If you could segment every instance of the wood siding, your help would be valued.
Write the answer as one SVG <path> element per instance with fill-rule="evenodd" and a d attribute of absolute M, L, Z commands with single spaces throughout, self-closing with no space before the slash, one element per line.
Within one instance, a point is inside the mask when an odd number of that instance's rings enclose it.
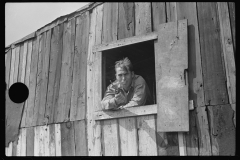
<path fill-rule="evenodd" d="M 235 24 L 235 2 L 213 2 L 209 3 L 201 2 L 149 2 L 145 3 L 133 2 L 129 3 L 120 2 L 118 3 L 97 3 L 78 15 L 73 15 L 61 19 L 41 29 L 32 37 L 11 46 L 5 53 L 5 79 L 8 89 L 16 82 L 24 82 L 29 89 L 29 96 L 18 112 L 22 113 L 21 121 L 18 139 L 9 143 L 5 150 L 7 156 L 75 156 L 110 155 L 114 156 L 125 155 L 181 155 L 183 150 L 186 155 L 235 155 L 236 103 L 236 78 L 235 59 L 236 55 Z M 174 132 L 157 132 L 157 115 L 143 115 L 131 117 L 121 117 L 113 119 L 94 120 L 94 112 L 101 110 L 100 103 L 105 84 L 99 82 L 105 76 L 99 74 L 105 61 L 101 51 L 92 52 L 93 46 L 157 31 L 159 24 L 177 21 L 177 20 L 187 19 L 188 25 L 188 66 L 189 100 L 193 100 L 194 109 L 189 112 L 189 131 L 181 134 Z"/>

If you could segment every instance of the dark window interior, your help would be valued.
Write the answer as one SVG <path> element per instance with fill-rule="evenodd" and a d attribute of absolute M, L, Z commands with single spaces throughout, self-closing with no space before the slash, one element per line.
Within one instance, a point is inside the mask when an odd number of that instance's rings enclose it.
<path fill-rule="evenodd" d="M 154 104 L 156 104 L 156 88 L 155 69 L 155 65 L 154 44 L 154 40 L 149 40 L 151 41 L 147 41 L 139 43 L 129 45 L 113 49 L 110 49 L 102 52 L 103 58 L 103 77 L 103 92 L 102 97 L 103 97 L 107 87 L 111 82 L 115 81 L 115 62 L 124 58 L 127 57 L 129 58 L 133 65 L 133 69 L 135 74 L 140 75 L 144 78 L 148 85 L 154 101 Z"/>

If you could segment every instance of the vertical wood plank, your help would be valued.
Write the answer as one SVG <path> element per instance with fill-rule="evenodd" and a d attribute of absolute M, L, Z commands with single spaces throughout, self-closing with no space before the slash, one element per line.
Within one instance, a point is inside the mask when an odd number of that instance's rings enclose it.
<path fill-rule="evenodd" d="M 16 141 L 13 141 L 12 154 L 12 156 L 16 156 L 17 154 L 17 141 L 19 140 L 14 140 Z"/>
<path fill-rule="evenodd" d="M 6 89 L 9 89 L 10 73 L 11 73 L 11 63 L 12 53 L 12 49 L 9 49 L 7 53 L 5 53 L 5 57 L 7 57 L 5 63 L 5 82 L 7 86 L 6 85 Z"/>
<path fill-rule="evenodd" d="M 196 109 L 197 117 L 197 124 L 199 139 L 199 155 L 207 156 L 212 155 L 211 150 L 211 146 L 209 130 L 209 126 L 208 119 L 207 115 L 206 108 L 205 106 L 201 107 L 197 107 Z"/>
<path fill-rule="evenodd" d="M 154 116 L 142 116 L 137 118 L 137 127 L 139 139 L 139 155 L 142 156 L 157 156 L 157 149 L 156 138 L 155 121 Z"/>
<path fill-rule="evenodd" d="M 57 44 L 57 57 L 54 57 L 58 59 L 55 59 L 53 64 L 56 70 L 52 70 L 55 72 L 54 86 L 53 95 L 53 103 L 51 107 L 51 114 L 49 118 L 50 118 L 50 123 L 56 123 L 57 121 L 57 116 L 59 113 L 57 112 L 59 107 L 57 101 L 58 103 L 59 95 L 60 82 L 61 72 L 61 67 L 63 47 L 63 33 L 64 27 L 62 22 L 59 27 L 59 32 L 56 34 L 60 34 L 58 35 Z M 51 118 L 54 118 L 52 122 L 51 119 Z"/>
<path fill-rule="evenodd" d="M 150 32 L 152 31 L 151 14 L 151 3 L 149 2 L 144 3 L 140 2 L 141 3 L 137 2 L 135 4 L 135 35 L 145 34 Z"/>
<path fill-rule="evenodd" d="M 61 150 L 62 156 L 75 156 L 75 150 L 74 133 L 74 127 L 73 122 L 65 122 L 67 123 L 63 123 L 59 124 L 61 125 Z"/>
<path fill-rule="evenodd" d="M 102 37 L 102 42 L 105 43 L 117 40 L 117 36 L 118 18 L 118 3 L 104 3 L 103 6 L 103 27 L 102 32 L 103 30 Z M 115 156 L 120 155 L 118 137 L 118 123 L 117 119 L 113 119 L 115 120 L 106 120 L 102 122 L 103 142 L 102 141 L 104 150 L 103 155 L 108 156 Z M 101 94 L 100 96 L 99 94 L 100 98 L 102 98 Z M 102 73 L 102 71 L 99 72 Z"/>
<path fill-rule="evenodd" d="M 56 153 L 56 156 L 61 156 L 62 155 L 61 150 L 61 125 L 59 124 L 54 124 L 55 128 L 55 145 L 56 149 L 55 147 L 56 151 L 55 149 Z"/>
<path fill-rule="evenodd" d="M 21 148 L 22 144 L 21 146 L 22 142 L 22 129 L 20 129 L 19 132 L 17 144 L 16 149 L 16 156 L 21 156 Z"/>
<path fill-rule="evenodd" d="M 39 156 L 44 156 L 45 154 L 44 144 L 45 142 L 44 132 L 45 126 L 38 126 L 40 127 L 39 136 Z"/>
<path fill-rule="evenodd" d="M 41 107 L 40 104 L 41 94 L 42 80 L 43 82 L 42 76 L 43 64 L 44 50 L 44 46 L 46 34 L 46 32 L 45 32 L 40 35 L 39 34 L 39 39 L 38 56 L 37 71 L 36 84 L 36 88 L 35 97 L 33 117 L 33 126 L 38 125 L 38 122 L 37 122 L 39 114 L 38 111 L 39 113 L 39 108 Z"/>
<path fill-rule="evenodd" d="M 81 120 L 79 121 L 74 121 L 73 123 L 74 127 L 75 139 L 75 155 L 78 156 L 88 156 L 87 145 L 86 128 L 85 120 Z"/>
<path fill-rule="evenodd" d="M 16 83 L 18 80 L 18 76 L 19 62 L 19 57 L 20 53 L 19 55 L 20 50 L 20 46 L 19 44 L 16 48 L 15 53 L 15 57 L 14 68 L 13 83 Z"/>
<path fill-rule="evenodd" d="M 78 88 L 78 96 L 80 96 L 78 99 L 78 103 L 77 101 L 78 107 L 76 113 L 76 120 L 81 120 L 86 118 L 86 101 L 87 91 L 86 87 L 87 79 L 87 57 L 88 49 L 89 37 L 89 33 L 90 21 L 89 12 L 85 12 L 87 13 L 83 14 L 83 21 L 82 28 L 83 26 L 81 33 L 82 31 L 82 39 L 81 44 L 78 44 L 77 46 L 78 52 L 79 50 L 81 54 L 80 59 L 80 73 L 81 77 L 80 78 L 80 82 Z"/>
<path fill-rule="evenodd" d="M 120 39 L 131 37 L 134 36 L 135 32 L 134 34 L 135 29 L 134 31 L 135 17 L 134 2 L 119 2 L 118 5 L 118 29 L 117 33 L 118 37 L 118 41 Z"/>
<path fill-rule="evenodd" d="M 136 118 L 122 118 L 118 120 L 119 125 L 119 129 L 120 147 L 121 156 L 137 156 L 138 154 L 137 130 L 136 125 Z M 121 39 L 134 36 L 135 34 L 135 27 L 134 29 L 135 23 L 135 7 L 134 9 L 135 4 L 131 3 L 123 2 L 124 3 L 119 3 L 118 30 L 118 40 Z"/>
<path fill-rule="evenodd" d="M 172 22 L 177 21 L 177 17 L 176 6 L 176 2 L 166 2 L 167 17 L 167 22 Z"/>
<path fill-rule="evenodd" d="M 166 6 L 165 2 L 152 2 L 152 19 L 153 31 L 157 31 L 158 29 L 159 24 L 166 23 L 166 11 L 165 6 Z"/>
<path fill-rule="evenodd" d="M 25 41 L 23 47 L 23 54 L 22 63 L 22 67 L 20 66 L 22 69 L 21 68 L 21 73 L 20 82 L 24 83 L 26 85 L 25 81 L 26 71 L 27 68 L 26 67 L 27 57 L 28 41 Z M 23 114 L 21 122 L 21 127 L 25 127 L 26 126 L 25 122 L 26 118 L 27 100 L 24 102 Z"/>
<path fill-rule="evenodd" d="M 18 71 L 17 82 L 21 82 L 21 78 L 23 67 L 22 69 L 23 65 L 22 67 L 23 61 L 24 48 L 24 44 L 22 43 L 18 45 L 20 46 L 19 53 L 19 60 L 18 69 L 17 67 Z"/>
<path fill-rule="evenodd" d="M 6 149 L 5 155 L 8 156 L 12 156 L 13 142 L 10 142 L 8 147 Z"/>
<path fill-rule="evenodd" d="M 31 67 L 30 73 L 29 86 L 29 90 L 28 107 L 26 121 L 26 125 L 29 126 L 34 126 L 33 118 L 34 108 L 35 97 L 36 85 L 37 68 L 38 58 L 38 50 L 39 36 L 33 41 L 33 45 L 32 49 L 33 49 L 31 58 L 31 62 L 30 69 Z"/>
<path fill-rule="evenodd" d="M 35 128 L 34 126 L 34 156 L 40 156 L 39 151 L 40 147 L 39 149 L 39 143 L 40 145 L 39 141 L 40 135 L 39 136 L 40 132 L 40 126 L 36 126 Z"/>
<path fill-rule="evenodd" d="M 13 48 L 12 50 L 11 63 L 11 67 L 9 81 L 9 87 L 8 85 L 9 89 L 13 83 L 14 69 L 16 68 L 14 66 L 15 62 L 15 58 L 16 52 L 15 54 L 16 48 Z"/>
<path fill-rule="evenodd" d="M 69 117 L 71 98 L 70 96 L 72 88 L 71 84 L 72 80 L 72 68 L 73 64 L 74 48 L 74 38 L 71 37 L 75 35 L 75 19 L 74 17 L 71 21 L 65 22 L 64 21 L 63 41 L 63 49 L 61 67 L 61 75 L 60 82 L 59 95 L 57 113 L 58 111 L 57 122 L 64 122 L 68 121 L 70 117 Z"/>
<path fill-rule="evenodd" d="M 224 74 L 222 59 L 221 55 L 222 51 L 220 37 L 220 29 L 219 22 L 217 14 L 217 7 L 216 3 L 202 3 L 198 2 L 197 6 L 199 25 L 200 41 L 200 45 L 202 60 L 203 75 L 205 100 L 205 105 L 210 105 L 225 104 L 229 103 L 227 92 L 226 83 L 225 85 L 226 78 Z"/>
<path fill-rule="evenodd" d="M 50 124 L 49 127 L 49 156 L 56 156 L 56 151 L 55 136 L 55 124 Z"/>
<path fill-rule="evenodd" d="M 234 52 L 235 58 L 236 56 L 236 40 L 235 36 L 236 38 L 235 25 L 235 14 L 236 16 L 235 11 L 235 2 L 228 2 L 229 12 L 230 21 L 231 25 L 231 30 L 233 42 Z"/>
<path fill-rule="evenodd" d="M 200 51 L 199 36 L 198 25 L 197 16 L 196 3 L 194 2 L 187 2 L 183 3 L 178 3 L 176 4 L 177 20 L 186 19 L 188 20 L 188 51 L 189 55 L 188 60 L 188 72 L 189 94 L 189 99 L 194 101 L 194 103 L 195 107 L 199 107 L 204 105 L 203 79 L 202 74 L 201 58 Z M 195 122 L 196 116 L 195 111 L 190 111 L 190 129 L 189 133 L 185 133 L 184 135 L 186 139 L 187 149 L 187 155 L 198 155 L 198 145 L 197 140 L 196 140 L 198 136 L 196 130 L 196 126 Z"/>
<path fill-rule="evenodd" d="M 47 96 L 45 112 L 44 118 L 48 119 L 48 124 L 54 122 L 54 114 L 55 102 L 55 98 L 57 98 L 58 94 L 57 88 L 58 88 L 59 69 L 60 70 L 59 62 L 61 58 L 60 47 L 61 40 L 60 42 L 60 37 L 62 33 L 61 31 L 62 25 L 58 25 L 52 29 L 51 42 L 51 51 L 49 63 L 49 72 L 48 79 L 49 77 L 48 84 Z"/>
<path fill-rule="evenodd" d="M 48 79 L 49 65 L 50 49 L 51 31 L 52 30 L 49 30 L 44 33 L 45 37 L 44 35 L 43 45 L 42 50 L 43 48 L 42 57 L 42 68 L 40 76 L 41 76 L 40 93 L 39 105 L 38 114 L 37 124 L 39 125 L 43 125 L 47 123 L 48 121 L 47 117 L 46 120 L 44 115 L 45 111 L 46 102 L 47 92 Z"/>
<path fill-rule="evenodd" d="M 120 119 L 119 120 L 119 132 L 120 140 L 121 152 L 121 156 L 137 156 L 138 154 L 137 130 L 136 125 L 136 118 L 122 118 Z"/>
<path fill-rule="evenodd" d="M 28 87 L 29 91 L 30 94 L 30 82 L 29 84 L 30 78 L 30 72 L 31 68 L 30 67 L 31 63 L 32 49 L 32 45 L 33 41 L 31 40 L 29 40 L 27 44 L 27 50 L 26 65 L 25 78 L 24 82 L 27 87 Z M 29 110 L 28 103 L 29 103 L 29 99 L 30 95 L 29 95 L 27 100 L 25 102 L 24 110 L 25 122 L 24 126 L 27 127 L 29 127 L 29 123 L 27 121 L 26 123 L 27 119 L 27 118 Z"/>
<path fill-rule="evenodd" d="M 137 117 L 137 125 L 139 141 L 138 143 L 139 145 L 139 155 L 157 155 L 156 135 L 156 131 L 155 120 L 153 115 L 149 116 L 145 116 Z M 151 3 L 147 2 L 148 3 L 135 3 L 135 36 L 140 35 L 148 33 L 152 31 L 151 14 Z M 144 123 L 146 125 L 141 125 Z"/>
<path fill-rule="evenodd" d="M 28 127 L 26 133 L 27 131 L 26 135 L 27 139 L 26 137 L 26 156 L 34 156 L 34 133 L 35 135 L 34 131 L 34 127 Z"/>
<path fill-rule="evenodd" d="M 49 143 L 50 136 L 49 133 L 50 135 L 49 125 L 46 125 L 43 127 L 44 131 L 44 156 L 50 156 L 50 152 Z"/>
<path fill-rule="evenodd" d="M 232 109 L 230 104 L 226 104 L 228 105 L 209 106 L 207 107 L 208 115 L 210 123 L 210 134 L 212 145 L 212 155 L 229 156 L 234 156 L 236 153 L 236 148 L 235 150 L 236 144 L 236 133 L 232 118 L 234 113 Z"/>
<path fill-rule="evenodd" d="M 98 7 L 93 9 L 91 16 L 91 18 L 88 48 L 87 70 L 87 118 L 87 126 L 88 132 L 87 130 L 88 136 L 88 152 L 90 156 L 94 155 L 98 155 L 98 156 L 102 155 L 101 146 L 101 139 L 100 141 L 101 133 L 101 129 L 100 122 L 98 121 L 94 121 L 93 116 L 93 112 L 99 109 L 98 106 L 100 106 L 97 102 L 101 103 L 100 102 L 101 95 L 100 97 L 101 92 L 97 92 L 98 87 L 101 87 L 101 85 L 96 87 L 95 89 L 96 82 L 94 82 L 95 71 L 96 65 L 99 69 L 101 65 L 101 53 L 96 53 L 95 55 L 92 51 L 92 46 L 96 44 L 100 44 L 101 42 L 101 38 L 100 34 L 102 29 L 102 14 L 103 4 L 98 6 Z M 101 79 L 101 75 L 99 75 L 98 79 Z M 99 93 L 99 97 L 94 97 L 98 95 Z"/>
<path fill-rule="evenodd" d="M 22 138 L 21 143 L 21 156 L 26 156 L 26 130 L 28 129 L 25 128 L 20 129 L 22 130 L 22 136 L 21 140 Z"/>
<path fill-rule="evenodd" d="M 236 73 L 235 63 L 233 47 L 231 31 L 230 24 L 229 13 L 228 9 L 227 2 L 221 3 L 223 2 L 218 2 L 218 10 L 220 26 L 221 35 L 221 39 L 223 50 L 224 63 L 225 67 L 227 82 L 227 86 L 229 101 L 230 104 L 236 103 L 236 77 L 235 73 Z"/>

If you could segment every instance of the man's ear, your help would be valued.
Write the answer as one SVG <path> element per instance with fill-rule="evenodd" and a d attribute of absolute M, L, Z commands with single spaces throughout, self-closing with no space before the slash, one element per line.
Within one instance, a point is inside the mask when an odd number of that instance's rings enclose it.
<path fill-rule="evenodd" d="M 132 71 L 132 79 L 134 76 L 134 71 Z"/>

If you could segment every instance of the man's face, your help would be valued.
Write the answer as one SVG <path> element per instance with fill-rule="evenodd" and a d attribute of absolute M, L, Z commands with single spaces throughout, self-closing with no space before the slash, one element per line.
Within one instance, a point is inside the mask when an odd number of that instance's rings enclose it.
<path fill-rule="evenodd" d="M 131 73 L 130 71 L 123 69 L 125 68 L 119 67 L 117 68 L 116 69 L 116 78 L 121 85 L 125 90 L 128 90 L 132 82 L 132 80 L 134 76 L 133 72 Z"/>

